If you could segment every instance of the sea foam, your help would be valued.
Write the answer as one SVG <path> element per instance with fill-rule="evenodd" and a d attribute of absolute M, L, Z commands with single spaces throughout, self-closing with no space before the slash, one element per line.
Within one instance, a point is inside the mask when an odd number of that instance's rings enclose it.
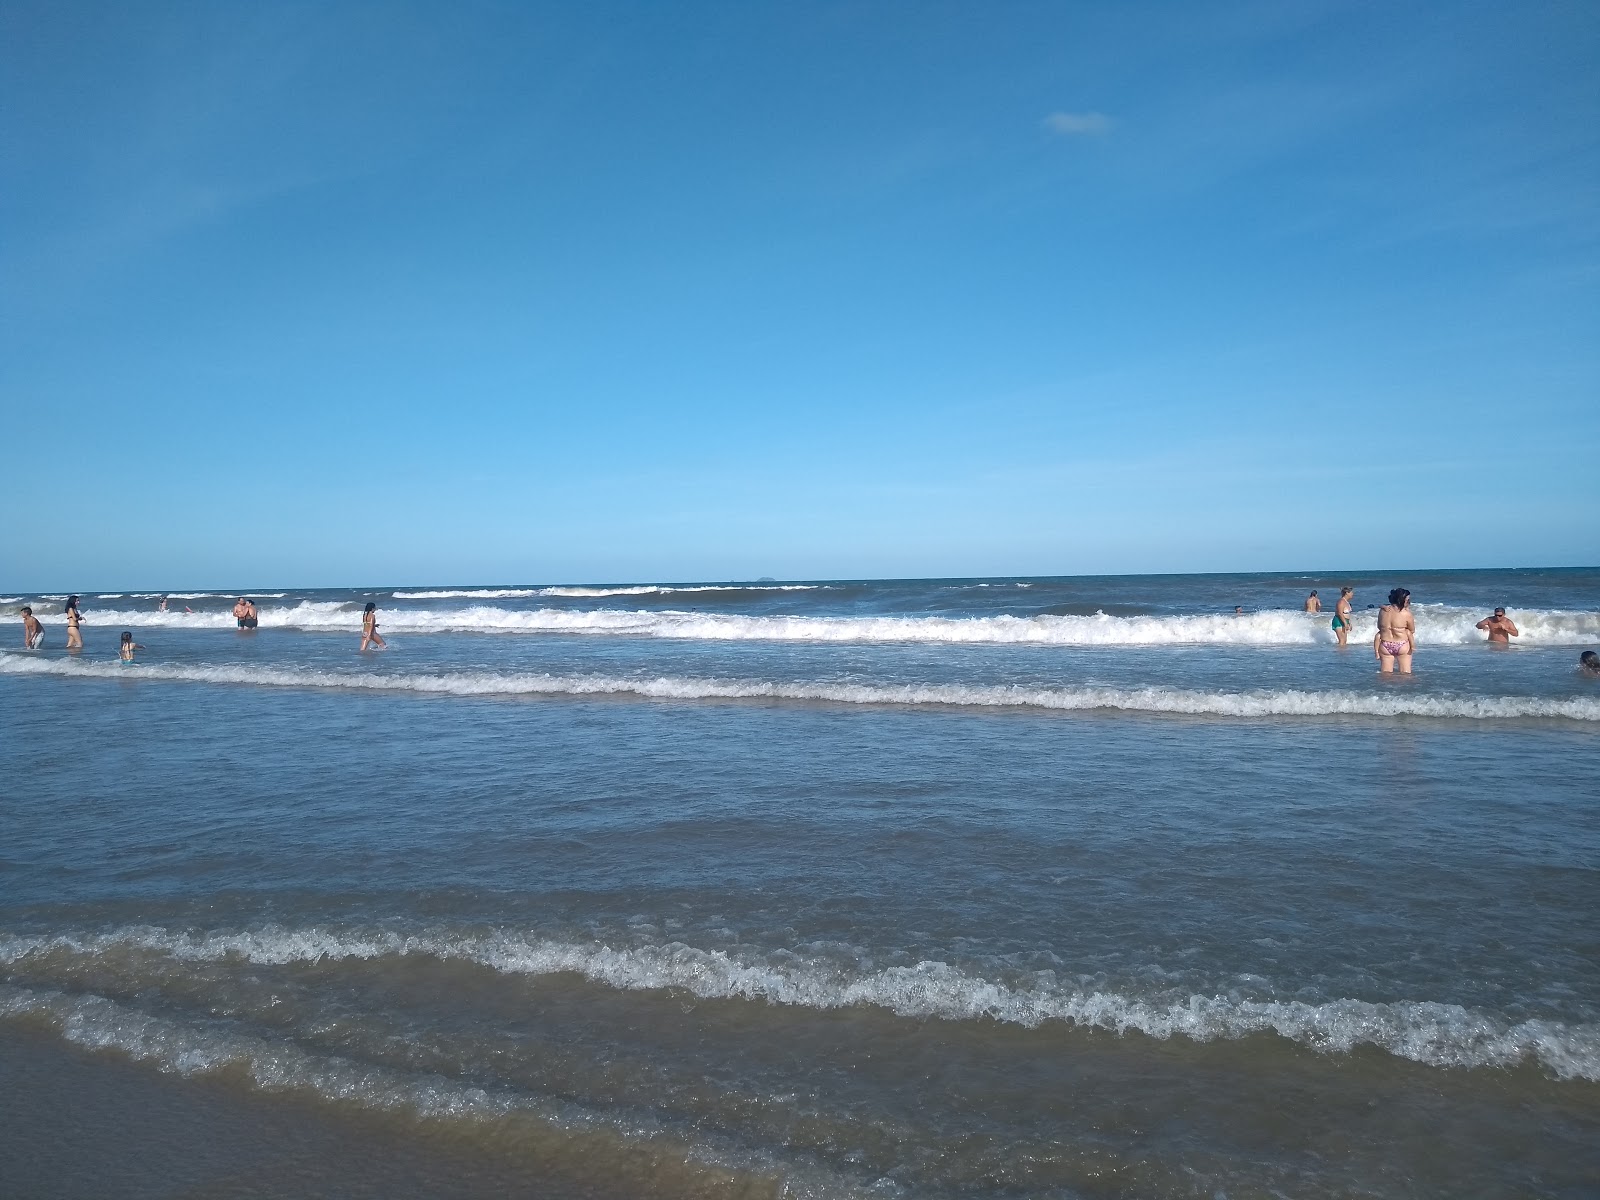
<path fill-rule="evenodd" d="M 662 676 L 647 677 L 470 671 L 427 673 L 392 673 L 226 665 L 187 665 L 141 662 L 132 667 L 113 661 L 34 657 L 23 653 L 0 652 L 0 674 L 202 683 L 295 688 L 331 688 L 458 696 L 626 696 L 662 700 L 762 700 L 921 707 L 965 707 L 1076 711 L 1115 710 L 1131 712 L 1246 718 L 1352 716 L 1485 720 L 1552 719 L 1589 723 L 1600 722 L 1600 697 L 1479 696 L 1375 692 L 1256 689 L 1238 692 L 1156 687 L 983 685 L 979 684 L 878 684 L 851 682 L 794 682 Z"/>
<path fill-rule="evenodd" d="M 1459 1005 L 1427 1001 L 1371 1002 L 1347 997 L 1318 1003 L 1297 999 L 1243 999 L 1225 995 L 1137 996 L 1071 987 L 1049 972 L 1007 980 L 991 979 L 938 960 L 878 969 L 854 969 L 783 950 L 758 959 L 676 942 L 626 946 L 559 940 L 511 932 L 469 935 L 452 932 L 267 927 L 236 932 L 192 932 L 137 925 L 105 933 L 40 936 L 0 935 L 0 963 L 14 965 L 47 958 L 100 959 L 146 953 L 181 962 L 234 962 L 272 966 L 416 955 L 470 963 L 507 974 L 535 976 L 570 973 L 618 990 L 681 990 L 702 999 L 734 999 L 825 1010 L 871 1005 L 912 1019 L 990 1020 L 1034 1029 L 1050 1021 L 1125 1035 L 1132 1031 L 1163 1040 L 1181 1036 L 1197 1043 L 1271 1033 L 1323 1053 L 1345 1053 L 1367 1044 L 1404 1059 L 1442 1068 L 1492 1068 L 1533 1060 L 1560 1079 L 1600 1080 L 1600 1025 L 1534 1019 L 1517 1021 Z"/>
<path fill-rule="evenodd" d="M 477 603 L 459 608 L 381 608 L 379 617 L 386 632 L 580 634 L 699 640 L 860 643 L 989 644 L 1132 647 L 1192 645 L 1305 646 L 1333 643 L 1334 636 L 1325 618 L 1283 609 L 1246 614 L 1112 616 L 1107 614 L 961 617 L 925 616 L 755 616 L 714 612 L 667 610 L 520 608 Z M 1524 645 L 1600 645 L 1600 612 L 1572 610 L 1515 611 Z M 261 605 L 258 618 L 261 628 L 360 629 L 359 605 L 334 601 L 304 601 L 288 606 Z M 1417 611 L 1418 646 L 1482 643 L 1487 636 L 1475 628 L 1480 610 L 1421 605 Z M 99 609 L 85 613 L 88 624 L 122 627 L 233 628 L 236 623 L 228 611 L 194 613 Z M 1372 616 L 1357 614 L 1352 641 L 1370 641 L 1374 628 Z M 64 624 L 63 613 L 39 614 L 46 624 Z"/>

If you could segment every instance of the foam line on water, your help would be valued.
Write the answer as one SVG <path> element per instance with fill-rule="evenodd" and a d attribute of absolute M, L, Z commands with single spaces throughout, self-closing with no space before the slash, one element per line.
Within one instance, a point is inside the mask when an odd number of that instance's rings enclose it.
<path fill-rule="evenodd" d="M 0 962 L 10 965 L 57 956 L 94 959 L 144 952 L 186 962 L 238 962 L 273 966 L 414 955 L 467 962 L 499 972 L 530 976 L 571 973 L 619 990 L 683 990 L 701 999 L 736 999 L 825 1010 L 868 1005 L 915 1019 L 990 1020 L 1034 1028 L 1051 1021 L 1123 1035 L 1135 1031 L 1164 1041 L 1178 1035 L 1200 1043 L 1270 1033 L 1325 1053 L 1345 1053 L 1367 1044 L 1401 1058 L 1440 1068 L 1501 1068 L 1532 1059 L 1560 1079 L 1600 1080 L 1600 1025 L 1541 1020 L 1513 1021 L 1458 1005 L 1424 1001 L 1378 1003 L 1346 998 L 1323 1002 L 1240 999 L 1226 996 L 1140 997 L 1066 987 L 1049 971 L 1009 982 L 984 978 L 939 960 L 879 969 L 855 969 L 782 951 L 758 961 L 675 942 L 626 946 L 565 941 L 507 932 L 470 936 L 451 933 L 268 927 L 231 933 L 175 931 L 139 925 L 105 933 L 40 936 L 0 935 Z"/>
<path fill-rule="evenodd" d="M 291 1041 L 257 1036 L 216 1025 L 204 1028 L 151 1014 L 102 996 L 0 985 L 0 1020 L 43 1021 L 67 1041 L 91 1050 L 115 1050 L 166 1073 L 189 1077 L 230 1069 L 242 1071 L 256 1088 L 269 1093 L 309 1090 L 325 1100 L 432 1121 L 497 1123 L 513 1117 L 532 1121 L 611 1166 L 625 1165 L 636 1176 L 651 1177 L 662 1164 L 679 1176 L 706 1170 L 706 1190 L 727 1180 L 728 1171 L 742 1175 L 752 1191 L 815 1200 L 838 1196 L 867 1198 L 900 1195 L 901 1188 L 882 1184 L 864 1189 L 854 1180 L 815 1164 L 782 1161 L 700 1129 L 685 1133 L 668 1126 L 645 1109 L 597 1110 L 571 1101 L 470 1085 L 442 1075 L 416 1073 L 308 1051 Z"/>
<path fill-rule="evenodd" d="M 792 682 L 682 677 L 563 676 L 516 672 L 385 673 L 229 665 L 183 665 L 144 661 L 130 667 L 119 662 L 35 656 L 20 652 L 0 652 L 0 674 L 181 682 L 303 688 L 330 688 L 461 696 L 628 696 L 667 700 L 768 700 L 921 707 L 965 707 L 1089 711 L 1101 710 L 1246 718 L 1349 716 L 1487 720 L 1552 719 L 1600 723 L 1600 697 L 1473 696 L 1266 689 L 1232 692 L 1153 687 L 1133 688 L 1090 685 L 1052 688 L 1012 685 Z"/>
<path fill-rule="evenodd" d="M 1331 644 L 1335 638 L 1324 616 L 1280 609 L 1237 616 L 1221 614 L 1152 616 L 1064 615 L 957 617 L 931 616 L 754 616 L 701 611 L 604 609 L 517 608 L 477 603 L 460 608 L 379 610 L 383 628 L 390 631 L 588 634 L 700 640 L 859 643 L 990 644 L 1135 647 L 1180 645 L 1299 646 Z M 1600 645 L 1600 612 L 1572 610 L 1517 610 L 1512 613 L 1522 632 L 1518 645 Z M 302 601 L 290 606 L 260 606 L 261 628 L 360 629 L 360 604 L 335 601 Z M 235 628 L 232 613 L 97 609 L 85 613 L 88 624 L 108 627 Z M 1419 647 L 1483 643 L 1487 635 L 1475 629 L 1481 610 L 1421 605 L 1417 614 Z M 1351 641 L 1358 645 L 1371 641 L 1374 617 L 1358 614 Z M 64 613 L 37 613 L 45 624 L 65 624 Z"/>
<path fill-rule="evenodd" d="M 520 599 L 537 597 L 564 598 L 602 598 L 606 597 L 752 591 L 805 591 L 822 589 L 824 585 L 800 584 L 729 584 L 696 585 L 623 585 L 606 587 L 570 585 L 535 588 L 410 590 L 390 593 L 396 599 Z"/>

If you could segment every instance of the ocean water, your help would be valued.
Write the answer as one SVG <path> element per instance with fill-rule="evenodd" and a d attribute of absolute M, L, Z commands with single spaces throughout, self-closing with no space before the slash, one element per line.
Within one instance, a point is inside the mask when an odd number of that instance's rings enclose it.
<path fill-rule="evenodd" d="M 89 1096 L 137 1096 L 124 1110 L 293 1113 L 300 1130 L 354 1130 L 449 1179 L 434 1195 L 959 1197 L 1594 1196 L 1600 1167 L 1600 682 L 1575 671 L 1579 651 L 1600 644 L 1600 570 L 1409 574 L 418 587 L 259 593 L 260 629 L 237 631 L 228 593 L 185 595 L 83 594 L 85 651 L 65 652 L 59 596 L 0 596 L 9 636 L 0 658 L 0 1068 Z M 311 1195 L 320 1176 L 271 1166 L 225 1189 L 215 1153 L 155 1171 L 126 1152 L 118 1195 Z M 1379 678 L 1371 650 L 1374 605 L 1396 584 L 1413 589 L 1420 646 L 1414 676 Z M 73 1195 L 73 1165 L 15 1136 L 0 1144 L 0 1192 Z M 1341 583 L 1355 585 L 1358 620 L 1347 651 L 1299 603 L 1314 586 L 1330 609 Z M 390 1195 L 407 1194 L 374 1157 L 353 1168 L 333 1142 L 321 1161 Z M 1490 647 L 1472 625 L 1502 603 L 1523 632 L 1511 648 Z M 93 1142 L 96 1107 L 67 1102 L 53 1128 Z M 24 653 L 15 612 L 27 602 L 47 621 L 45 649 Z M 360 608 L 375 601 L 388 650 L 359 654 Z M 144 645 L 132 667 L 115 659 L 122 629 Z M 74 1056 L 30 1075 L 30 1054 Z M 34 1104 L 11 1088 L 12 1117 Z"/>

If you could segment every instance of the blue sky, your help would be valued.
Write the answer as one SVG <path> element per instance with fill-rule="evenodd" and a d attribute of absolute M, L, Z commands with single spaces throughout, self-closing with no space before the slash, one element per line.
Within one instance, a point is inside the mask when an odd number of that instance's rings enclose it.
<path fill-rule="evenodd" d="M 0 587 L 14 589 L 1555 565 L 1600 563 L 1600 7 L 1590 4 L 772 4 L 8 3 L 0 7 L 0 386 L 7 404 Z"/>

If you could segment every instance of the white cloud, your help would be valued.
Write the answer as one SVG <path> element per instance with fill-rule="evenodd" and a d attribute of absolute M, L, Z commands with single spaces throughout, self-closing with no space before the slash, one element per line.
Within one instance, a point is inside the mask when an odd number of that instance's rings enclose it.
<path fill-rule="evenodd" d="M 1100 136 L 1109 132 L 1113 124 L 1112 119 L 1099 112 L 1055 112 L 1045 118 L 1044 124 L 1050 131 L 1063 136 Z"/>

